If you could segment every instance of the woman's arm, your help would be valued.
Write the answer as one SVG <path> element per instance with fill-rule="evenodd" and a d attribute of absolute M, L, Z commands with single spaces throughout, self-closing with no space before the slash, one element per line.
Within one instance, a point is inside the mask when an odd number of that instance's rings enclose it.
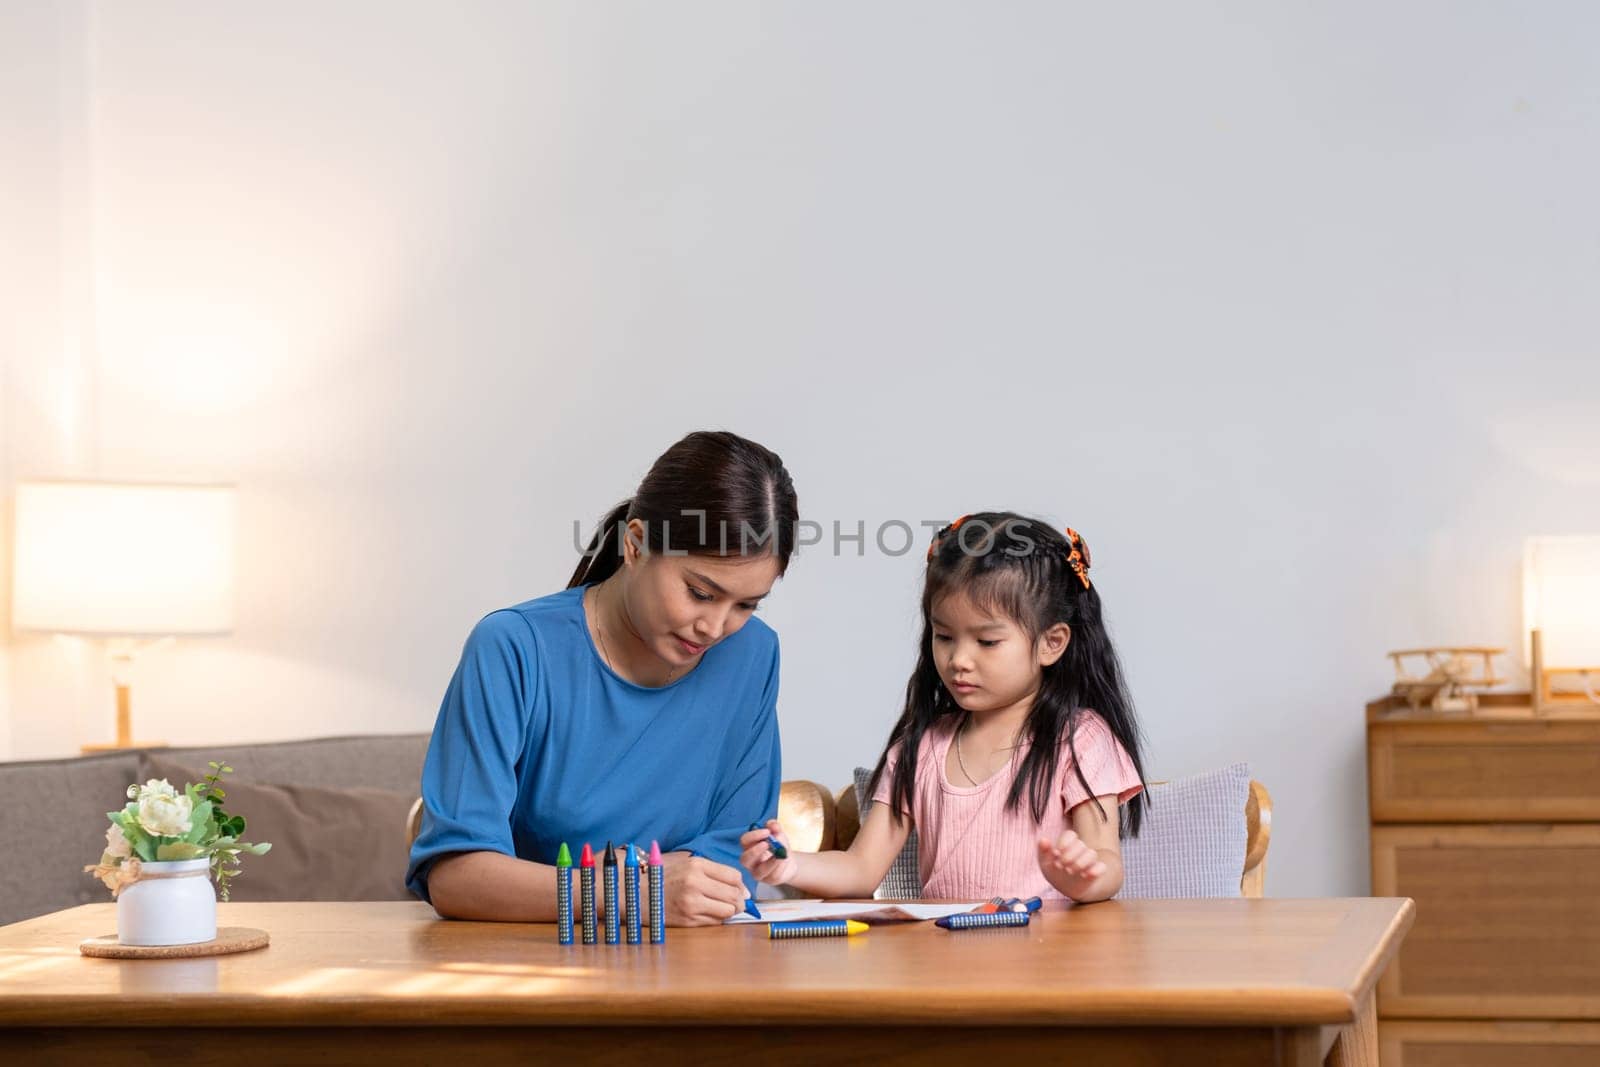
<path fill-rule="evenodd" d="M 484 921 L 555 922 L 557 868 L 495 852 L 479 851 L 451 854 L 434 861 L 427 880 L 434 909 L 443 917 Z M 663 856 L 663 884 L 666 922 L 674 927 L 717 924 L 740 910 L 748 893 L 738 870 L 679 851 Z M 576 898 L 580 874 L 573 868 L 574 892 Z M 597 908 L 602 904 L 597 891 Z"/>
<path fill-rule="evenodd" d="M 443 917 L 456 919 L 523 922 L 554 922 L 556 915 L 556 868 L 496 852 L 472 851 L 443 856 L 434 861 L 428 875 L 428 889 L 433 907 Z M 577 891 L 577 873 L 574 869 L 574 896 Z"/>
<path fill-rule="evenodd" d="M 880 884 L 905 844 L 912 827 L 908 817 L 897 821 L 890 817 L 888 804 L 879 803 L 872 806 L 848 850 L 808 853 L 791 851 L 786 859 L 779 860 L 772 857 L 768 839 L 775 837 L 787 846 L 787 840 L 779 823 L 772 819 L 765 828 L 747 832 L 740 840 L 744 850 L 741 860 L 758 880 L 771 884 L 786 884 L 813 895 L 829 898 L 870 897 Z"/>
<path fill-rule="evenodd" d="M 527 731 L 537 726 L 529 695 L 536 690 L 529 624 L 514 612 L 491 613 L 475 627 L 445 697 L 422 771 L 424 805 L 421 832 L 412 847 L 407 885 L 446 918 L 509 921 L 553 921 L 556 915 L 554 866 L 516 858 L 508 814 L 517 803 L 522 773 L 539 773 L 519 766 Z M 736 815 L 748 822 L 776 808 L 778 752 L 775 709 L 769 703 L 768 729 L 749 744 L 745 761 L 727 775 L 725 863 L 689 853 L 713 850 L 712 835 L 674 845 L 680 849 L 664 857 L 665 918 L 676 926 L 716 923 L 738 912 L 750 894 L 735 863 L 738 831 L 731 825 Z M 775 690 L 776 654 L 768 687 Z"/>
<path fill-rule="evenodd" d="M 525 730 L 533 714 L 528 696 L 533 690 L 532 634 L 525 620 L 512 611 L 498 611 L 482 618 L 469 636 L 444 697 L 421 772 L 423 806 L 420 831 L 411 848 L 406 882 L 412 892 L 437 906 L 431 882 L 434 874 L 473 856 L 470 866 L 479 874 L 536 866 L 516 860 L 509 816 L 519 792 L 518 760 L 525 746 Z M 457 891 L 450 910 L 438 909 L 441 915 L 481 918 L 528 919 L 521 892 L 536 892 L 538 879 L 531 870 L 514 877 L 511 886 L 498 887 L 503 875 L 495 872 L 483 892 L 474 891 L 469 905 Z M 489 901 L 512 904 L 510 914 L 485 913 Z M 554 917 L 552 877 L 540 883 L 550 898 L 547 916 Z"/>
<path fill-rule="evenodd" d="M 1109 899 L 1122 887 L 1124 875 L 1120 851 L 1119 827 L 1120 823 L 1119 804 L 1117 795 L 1095 797 L 1072 808 L 1068 815 L 1072 829 L 1064 831 L 1056 842 L 1042 841 L 1038 843 L 1040 869 L 1052 886 L 1072 900 L 1085 903 Z"/>

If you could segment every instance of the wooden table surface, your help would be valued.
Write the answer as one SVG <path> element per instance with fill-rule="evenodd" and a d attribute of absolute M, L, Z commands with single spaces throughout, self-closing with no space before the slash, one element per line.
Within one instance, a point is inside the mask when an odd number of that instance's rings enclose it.
<path fill-rule="evenodd" d="M 77 1028 L 182 1027 L 210 1018 L 235 1028 L 544 1027 L 701 1027 L 724 1031 L 761 1024 L 845 1029 L 896 1026 L 1247 1028 L 1299 1034 L 1301 1046 L 1365 1022 L 1378 976 L 1397 950 L 1414 914 L 1409 899 L 1129 901 L 1047 909 L 1027 928 L 948 933 L 928 923 L 881 925 L 858 937 L 771 943 L 762 925 L 669 930 L 665 946 L 560 946 L 550 925 L 442 922 L 421 902 L 221 904 L 219 925 L 261 927 L 273 936 L 269 949 L 233 956 L 182 960 L 103 960 L 79 956 L 79 940 L 115 931 L 114 904 L 88 905 L 0 928 L 0 1053 L 8 1034 L 38 1043 Z M 1309 1053 L 1273 1062 L 1314 1061 Z"/>

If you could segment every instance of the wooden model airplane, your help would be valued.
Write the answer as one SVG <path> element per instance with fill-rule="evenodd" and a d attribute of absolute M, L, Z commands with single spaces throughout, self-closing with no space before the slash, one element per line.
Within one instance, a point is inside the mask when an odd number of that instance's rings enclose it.
<path fill-rule="evenodd" d="M 1440 646 L 1420 649 L 1392 651 L 1386 654 L 1393 660 L 1396 672 L 1393 693 L 1406 699 L 1415 712 L 1425 700 L 1435 712 L 1470 712 L 1477 708 L 1477 688 L 1488 688 L 1502 683 L 1503 679 L 1495 676 L 1491 657 L 1504 654 L 1505 649 L 1480 646 Z M 1405 661 L 1407 657 L 1422 657 L 1428 669 L 1420 676 L 1408 672 Z M 1474 661 L 1481 656 L 1481 664 Z"/>

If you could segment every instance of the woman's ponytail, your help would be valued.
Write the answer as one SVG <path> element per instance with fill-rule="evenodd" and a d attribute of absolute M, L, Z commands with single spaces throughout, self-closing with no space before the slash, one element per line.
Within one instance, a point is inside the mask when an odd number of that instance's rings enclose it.
<path fill-rule="evenodd" d="M 620 568 L 623 558 L 623 540 L 632 499 L 623 501 L 604 517 L 580 559 L 566 588 L 596 584 L 605 580 Z"/>

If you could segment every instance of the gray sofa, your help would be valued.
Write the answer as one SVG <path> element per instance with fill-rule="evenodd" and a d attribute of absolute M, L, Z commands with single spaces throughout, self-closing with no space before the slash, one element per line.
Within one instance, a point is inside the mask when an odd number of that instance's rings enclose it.
<path fill-rule="evenodd" d="M 236 772 L 226 777 L 227 807 L 248 820 L 246 839 L 273 841 L 273 850 L 262 857 L 246 857 L 232 894 L 234 900 L 293 899 L 405 899 L 406 813 L 419 791 L 420 772 L 430 735 L 424 734 L 343 737 L 279 743 L 129 750 L 65 759 L 0 763 L 0 834 L 12 861 L 0 867 L 0 925 L 84 903 L 111 900 L 109 892 L 81 868 L 97 861 L 105 845 L 106 813 L 124 805 L 127 785 L 154 777 L 202 776 L 210 760 L 226 761 Z"/>

